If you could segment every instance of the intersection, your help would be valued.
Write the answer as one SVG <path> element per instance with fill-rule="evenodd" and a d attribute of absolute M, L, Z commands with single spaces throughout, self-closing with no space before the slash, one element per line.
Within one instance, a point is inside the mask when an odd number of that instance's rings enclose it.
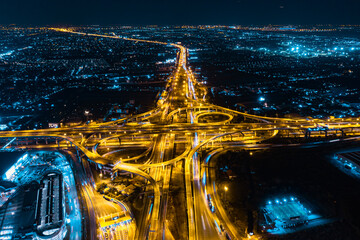
<path fill-rule="evenodd" d="M 239 233 L 229 220 L 210 182 L 203 183 L 203 176 L 205 171 L 205 178 L 209 178 L 208 162 L 201 157 L 205 150 L 209 152 L 208 157 L 225 150 L 238 149 L 254 150 L 275 147 L 301 147 L 350 141 L 357 141 L 360 137 L 360 121 L 356 118 L 330 118 L 326 119 L 296 118 L 278 118 L 259 116 L 236 111 L 209 103 L 206 86 L 197 82 L 188 62 L 188 49 L 180 44 L 176 44 L 142 39 L 124 38 L 113 35 L 105 35 L 77 32 L 67 29 L 56 29 L 52 28 L 48 30 L 88 37 L 109 38 L 121 41 L 133 41 L 139 43 L 168 45 L 177 49 L 176 67 L 167 80 L 166 87 L 159 98 L 155 108 L 147 112 L 110 122 L 100 123 L 91 123 L 83 126 L 36 130 L 0 131 L 0 137 L 9 140 L 5 148 L 46 149 L 59 149 L 72 146 L 84 154 L 89 162 L 83 165 L 88 169 L 91 165 L 104 173 L 115 174 L 119 172 L 127 172 L 144 178 L 147 183 L 146 192 L 152 192 L 153 197 L 146 200 L 142 217 L 136 228 L 132 238 L 137 239 L 164 239 L 169 234 L 166 219 L 169 190 L 173 169 L 178 168 L 183 171 L 187 219 L 182 220 L 187 223 L 188 239 L 226 239 L 226 234 L 233 239 L 242 239 L 245 233 Z M 83 187 L 83 191 L 89 205 L 96 201 L 100 201 L 99 196 L 94 195 L 94 188 L 89 180 Z M 111 157 L 115 151 L 126 150 L 138 150 L 143 152 L 124 158 Z M 34 143 L 28 144 L 14 143 L 19 139 L 36 139 L 45 138 L 51 139 L 50 143 L 40 144 Z M 271 143 L 272 138 L 307 139 L 296 143 Z M 207 194 L 212 196 L 218 211 L 214 213 L 209 210 Z M 88 206 L 89 216 L 100 216 L 101 206 L 96 207 Z M 80 181 L 85 181 L 86 176 L 82 176 Z M 97 228 L 99 228 L 99 219 L 96 219 Z M 107 149 L 107 154 L 100 151 Z M 317 141 L 310 141 L 315 137 Z M 95 228 L 93 223 L 90 228 Z M 224 230 L 219 228 L 224 225 Z M 256 235 L 250 238 L 256 239 Z"/>

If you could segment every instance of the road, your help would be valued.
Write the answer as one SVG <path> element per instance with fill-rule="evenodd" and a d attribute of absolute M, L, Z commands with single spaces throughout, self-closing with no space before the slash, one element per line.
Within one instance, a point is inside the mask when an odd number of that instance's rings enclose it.
<path fill-rule="evenodd" d="M 180 219 L 187 224 L 188 239 L 224 239 L 224 233 L 218 230 L 221 224 L 234 239 L 240 239 L 245 233 L 238 233 L 233 225 L 226 217 L 226 210 L 222 208 L 216 192 L 212 187 L 214 179 L 210 177 L 213 173 L 206 170 L 207 160 L 214 154 L 226 148 L 260 149 L 274 147 L 315 147 L 322 144 L 334 144 L 346 141 L 358 141 L 360 137 L 360 125 L 359 118 L 338 118 L 314 119 L 305 117 L 293 118 L 279 118 L 260 116 L 237 111 L 212 104 L 208 102 L 206 86 L 201 85 L 196 79 L 188 63 L 188 49 L 179 43 L 170 43 L 150 40 L 120 37 L 112 33 L 106 34 L 79 32 L 72 29 L 49 28 L 48 31 L 57 31 L 66 34 L 72 34 L 76 37 L 110 39 L 121 41 L 134 41 L 138 44 L 157 44 L 169 46 L 177 49 L 175 69 L 167 79 L 166 86 L 158 100 L 155 108 L 147 112 L 108 122 L 95 122 L 79 126 L 50 129 L 7 131 L 0 131 L 1 147 L 3 151 L 14 149 L 18 150 L 51 148 L 58 150 L 68 148 L 80 153 L 83 157 L 72 157 L 76 183 L 81 183 L 81 190 L 78 194 L 86 205 L 87 219 L 87 228 L 90 234 L 86 239 L 94 239 L 103 234 L 99 228 L 99 219 L 118 212 L 129 211 L 118 204 L 106 200 L 94 190 L 95 184 L 90 168 L 98 169 L 104 167 L 113 171 L 127 172 L 144 178 L 147 183 L 145 204 L 137 226 L 135 239 L 163 239 L 170 235 L 166 221 L 173 166 L 179 162 L 184 164 L 183 172 L 185 181 L 183 188 L 186 194 L 186 219 Z M 275 144 L 268 141 L 274 138 L 281 139 L 307 139 L 303 142 L 288 144 Z M 115 238 L 126 238 L 135 228 L 131 226 L 111 235 Z M 210 211 L 206 194 L 211 195 L 218 211 L 214 213 Z M 120 152 L 136 150 L 142 153 L 124 157 L 117 157 Z M 208 159 L 201 159 L 204 149 L 212 153 Z M 176 149 L 180 146 L 184 146 L 184 151 L 180 154 Z M 206 183 L 202 184 L 202 175 L 205 171 Z M 220 115 L 222 120 L 216 120 Z M 315 137 L 317 142 L 311 142 Z"/>

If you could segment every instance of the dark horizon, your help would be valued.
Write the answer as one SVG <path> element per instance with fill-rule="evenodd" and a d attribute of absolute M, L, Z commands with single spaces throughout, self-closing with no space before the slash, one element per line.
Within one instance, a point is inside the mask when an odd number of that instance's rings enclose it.
<path fill-rule="evenodd" d="M 251 0 L 210 0 L 206 1 L 202 0 L 194 1 L 185 0 L 180 2 L 169 2 L 162 0 L 149 1 L 141 0 L 130 2 L 120 2 L 112 0 L 99 1 L 95 0 L 70 0 L 49 2 L 44 0 L 27 1 L 23 0 L 0 2 L 1 13 L 0 18 L 0 24 L 21 24 L 44 25 L 266 25 L 270 24 L 279 25 L 340 24 L 360 24 L 360 3 L 352 0 L 331 0 L 327 1 L 321 0 L 316 2 L 308 0 L 301 1 L 279 0 Z"/>

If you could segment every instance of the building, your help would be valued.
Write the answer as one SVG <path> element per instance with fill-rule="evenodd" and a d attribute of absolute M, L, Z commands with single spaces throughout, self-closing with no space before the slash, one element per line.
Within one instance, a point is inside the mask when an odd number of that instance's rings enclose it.
<path fill-rule="evenodd" d="M 337 159 L 344 163 L 346 169 L 353 170 L 351 169 L 359 171 L 360 169 L 360 151 L 356 151 L 358 152 L 349 152 L 337 154 L 335 156 Z"/>
<path fill-rule="evenodd" d="M 51 172 L 46 174 L 44 178 L 41 180 L 40 187 L 38 192 L 36 218 L 36 232 L 39 239 L 63 239 L 66 233 L 65 211 L 64 186 L 63 177 L 61 173 L 57 172 Z"/>
<path fill-rule="evenodd" d="M 262 228 L 264 231 L 274 229 L 281 229 L 292 228 L 304 224 L 308 222 L 311 211 L 307 210 L 300 202 L 297 198 L 293 197 L 289 197 L 291 198 L 276 199 L 273 201 L 269 201 L 266 205 L 262 210 L 264 222 L 262 225 Z"/>

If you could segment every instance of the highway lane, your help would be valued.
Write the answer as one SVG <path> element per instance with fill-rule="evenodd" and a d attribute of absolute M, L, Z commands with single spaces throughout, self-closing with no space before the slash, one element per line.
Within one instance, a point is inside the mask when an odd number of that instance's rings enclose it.
<path fill-rule="evenodd" d="M 84 153 L 91 162 L 103 165 L 113 166 L 114 171 L 121 170 L 141 176 L 151 184 L 148 188 L 154 191 L 153 199 L 149 199 L 145 205 L 142 220 L 139 224 L 139 239 L 147 236 L 151 239 L 157 239 L 166 236 L 166 217 L 167 197 L 171 176 L 172 165 L 185 158 L 185 181 L 188 221 L 189 239 L 218 239 L 223 237 L 219 232 L 219 221 L 226 222 L 227 228 L 231 229 L 231 224 L 222 217 L 224 213 L 219 215 L 211 213 L 207 205 L 204 188 L 201 184 L 201 171 L 200 160 L 196 154 L 204 146 L 215 148 L 219 147 L 232 148 L 240 147 L 257 149 L 272 147 L 283 147 L 291 145 L 260 144 L 262 141 L 287 132 L 295 136 L 305 136 L 307 131 L 311 131 L 313 136 L 321 136 L 323 128 L 335 132 L 339 130 L 354 135 L 346 139 L 356 141 L 360 132 L 359 119 L 351 118 L 343 119 L 278 118 L 259 116 L 240 112 L 211 104 L 206 102 L 206 90 L 196 80 L 187 62 L 187 50 L 183 45 L 149 40 L 128 38 L 98 34 L 77 32 L 66 29 L 51 29 L 78 35 L 166 45 L 170 45 L 178 49 L 176 65 L 176 69 L 167 80 L 167 84 L 159 99 L 156 108 L 145 113 L 136 115 L 110 122 L 102 123 L 93 123 L 80 126 L 55 129 L 31 130 L 0 132 L 0 137 L 8 138 L 41 137 L 46 136 L 60 138 L 68 142 Z M 96 212 L 100 217 L 115 211 L 121 211 L 110 202 L 104 202 L 93 189 L 94 183 L 92 179 L 88 164 L 84 163 L 86 173 L 81 176 L 83 183 L 83 195 L 86 200 L 89 213 Z M 124 149 L 131 145 L 137 148 L 146 146 L 148 150 L 143 154 L 133 157 L 132 161 L 151 154 L 145 164 L 133 164 L 119 160 L 115 162 L 109 158 L 111 152 L 101 156 L 97 151 L 99 146 L 106 143 L 109 149 L 117 147 L 115 138 L 123 135 L 122 144 Z M 171 153 L 175 143 L 175 136 L 187 136 L 182 140 L 187 145 L 184 153 L 174 158 Z M 211 123 L 198 123 L 199 118 L 203 116 L 214 116 L 221 115 L 228 116 L 227 120 Z M 242 116 L 245 122 L 234 123 L 235 116 Z M 152 142 L 145 140 L 150 136 L 156 136 L 157 140 Z M 89 139 L 95 132 L 101 136 Z M 242 132 L 241 136 L 231 136 L 238 132 Z M 315 146 L 318 144 L 312 143 L 308 146 Z M 302 146 L 300 143 L 293 146 Z"/>
<path fill-rule="evenodd" d="M 209 209 L 208 205 L 202 193 L 201 188 L 200 173 L 196 173 L 197 177 L 194 181 L 193 187 L 194 209 L 194 215 L 196 227 L 195 232 L 196 232 L 195 239 L 220 239 L 219 233 L 217 227 L 215 223 L 215 219 L 211 217 L 211 213 Z M 198 159 L 193 159 L 196 161 Z"/>
<path fill-rule="evenodd" d="M 240 134 L 244 139 L 245 137 L 244 132 L 231 132 L 218 135 L 211 138 L 203 141 L 199 143 L 198 137 L 199 136 L 195 135 L 194 140 L 194 146 L 192 150 L 187 157 L 186 161 L 188 165 L 186 169 L 185 175 L 186 179 L 186 193 L 188 204 L 188 222 L 195 223 L 194 227 L 191 229 L 189 229 L 189 239 L 205 239 L 209 238 L 220 239 L 226 236 L 221 232 L 220 227 L 221 222 L 217 216 L 210 211 L 207 200 L 205 196 L 205 192 L 201 185 L 201 176 L 200 161 L 198 157 L 197 152 L 201 147 L 206 145 L 209 143 L 217 140 L 227 136 L 227 135 Z M 227 225 L 229 229 L 235 229 L 228 220 Z M 273 134 L 268 137 L 270 138 L 277 134 L 276 129 Z M 193 173 L 193 178 L 191 181 L 191 170 Z M 189 167 L 192 165 L 194 167 Z M 191 187 L 191 182 L 193 184 Z"/>
<path fill-rule="evenodd" d="M 162 193 L 162 197 L 159 216 L 160 214 L 160 222 L 159 226 L 160 226 L 162 232 L 161 235 L 162 239 L 166 239 L 167 230 L 166 221 L 166 216 L 168 201 L 169 188 L 170 184 L 172 169 L 172 165 L 168 165 L 164 167 L 163 166 Z M 168 140 L 166 143 L 166 148 L 164 152 L 164 158 L 163 162 L 166 162 L 173 158 L 174 150 L 175 134 L 169 134 L 168 136 Z"/>
<path fill-rule="evenodd" d="M 197 239 L 205 238 L 208 239 L 215 238 L 216 227 L 212 226 L 208 220 L 212 218 L 208 216 L 199 221 L 198 216 L 206 216 L 206 205 L 201 197 L 201 186 L 199 182 L 199 161 L 197 157 L 197 150 L 199 146 L 198 133 L 195 129 L 194 137 L 190 141 L 192 149 L 186 159 L 186 172 L 185 170 L 188 211 L 189 238 L 191 239 L 196 235 Z M 194 87 L 195 83 L 193 75 L 186 65 L 186 49 L 179 45 L 173 45 L 180 49 L 178 56 L 177 68 L 176 72 L 171 80 L 173 89 L 165 91 L 166 101 L 162 101 L 165 105 L 161 119 L 165 119 L 166 114 L 168 114 L 167 120 L 175 111 L 180 112 L 182 108 L 186 108 L 187 112 L 187 120 L 191 125 L 197 122 L 198 117 L 206 113 L 198 113 L 196 117 L 197 100 L 196 91 Z M 273 131 L 273 137 L 281 130 L 279 126 L 286 129 L 293 127 L 297 128 L 298 130 L 305 129 L 304 125 L 311 127 L 313 121 L 301 119 L 286 119 L 263 117 L 247 114 L 212 105 L 208 107 L 209 111 L 208 115 L 215 114 L 211 112 L 210 107 L 216 111 L 223 111 L 230 116 L 228 121 L 216 124 L 225 124 L 231 121 L 233 116 L 229 112 L 236 115 L 243 115 L 244 117 L 268 123 L 275 122 L 271 127 L 267 127 L 269 131 Z M 252 128 L 261 128 L 257 131 L 267 131 L 261 126 L 252 124 Z M 156 168 L 153 177 L 157 179 L 158 169 Z M 190 126 L 182 124 L 185 130 L 189 130 Z M 200 230 L 202 226 L 197 226 L 201 221 L 203 224 L 203 231 Z M 244 124 L 239 124 L 237 127 L 244 128 Z M 176 108 L 169 115 L 168 110 Z M 182 106 L 178 102 L 179 99 L 183 101 Z M 196 223 L 196 227 L 194 227 L 194 218 Z M 150 127 L 150 132 L 155 129 Z M 172 131 L 175 126 L 170 126 Z M 180 81 L 185 77 L 186 81 Z M 299 129 L 299 122 L 302 123 Z M 286 127 L 282 126 L 286 122 Z M 126 39 L 130 41 L 135 39 Z M 159 147 L 155 145 L 156 150 Z M 288 126 L 291 122 L 292 126 Z M 327 126 L 331 125 L 327 122 Z M 340 127 L 338 123 L 336 127 Z"/>
<path fill-rule="evenodd" d="M 68 221 L 70 221 L 70 234 L 69 239 L 74 240 L 81 240 L 82 238 L 82 215 L 80 209 L 80 203 L 78 197 L 79 195 L 76 186 L 73 169 L 72 170 L 71 163 L 71 159 L 68 161 L 64 158 L 64 162 L 69 162 L 69 163 L 70 164 L 65 164 L 61 166 L 56 166 L 60 168 L 63 174 L 64 178 L 65 185 L 67 186 L 68 190 L 69 191 L 66 191 L 68 202 L 69 207 L 70 205 L 70 211 L 67 217 Z M 62 154 L 61 157 L 65 157 Z"/>
<path fill-rule="evenodd" d="M 106 134 L 134 134 L 140 130 L 142 132 L 144 131 L 150 134 L 159 131 L 186 131 L 209 130 L 213 129 L 217 131 L 221 130 L 220 128 L 227 131 L 233 128 L 245 129 L 264 130 L 275 128 L 279 130 L 295 130 L 304 131 L 310 128 L 315 128 L 319 125 L 326 125 L 330 130 L 335 129 L 359 129 L 360 125 L 359 122 L 338 122 L 330 123 L 325 121 L 317 123 L 312 122 L 304 123 L 240 123 L 234 124 L 234 123 L 225 125 L 221 123 L 212 123 L 207 125 L 186 123 L 177 123 L 165 125 L 160 124 L 154 125 L 154 124 L 126 127 L 96 128 L 92 128 L 86 129 L 82 128 L 76 129 L 52 129 L 32 130 L 4 131 L 0 132 L 0 136 L 10 138 L 14 137 L 39 136 L 43 137 L 48 136 L 56 136 L 58 137 L 72 135 L 80 137 L 96 132 Z"/>
<path fill-rule="evenodd" d="M 139 232 L 138 239 L 144 239 L 148 237 L 155 239 L 159 233 L 159 229 L 157 229 L 159 209 L 160 207 L 160 195 L 158 201 L 146 201 L 147 206 L 143 209 L 142 218 L 143 223 L 141 223 L 141 228 Z M 158 135 L 154 142 L 153 150 L 152 154 L 150 158 L 150 162 L 157 162 L 155 163 L 161 162 L 163 140 L 164 136 L 162 135 Z M 149 175 L 153 179 L 157 186 L 157 177 L 158 169 L 154 168 L 150 170 Z"/>
<path fill-rule="evenodd" d="M 80 190 L 79 196 L 81 196 L 82 201 L 85 202 L 86 210 L 86 216 L 87 221 L 86 221 L 88 224 L 86 228 L 86 232 L 90 234 L 85 237 L 91 240 L 96 239 L 97 233 L 97 226 L 96 219 L 95 210 L 92 199 L 91 198 L 83 184 L 88 182 L 90 180 L 89 179 L 86 173 L 85 173 L 81 158 L 78 155 L 71 151 L 66 151 L 67 154 L 71 157 L 72 161 L 72 166 L 73 170 L 76 174 L 74 176 L 78 187 L 81 191 Z"/>
<path fill-rule="evenodd" d="M 216 162 L 211 160 L 213 157 L 221 153 L 228 151 L 228 149 L 219 148 L 214 150 L 207 155 L 203 164 L 203 176 L 205 180 L 203 178 L 203 187 L 202 192 L 203 196 L 210 195 L 212 200 L 215 207 L 215 214 L 218 220 L 218 223 L 224 226 L 224 231 L 225 229 L 224 236 L 226 231 L 230 235 L 232 239 L 238 239 L 242 236 L 245 237 L 243 233 L 238 232 L 238 229 L 234 226 L 230 220 L 226 211 L 223 207 L 220 200 L 219 196 L 216 192 L 215 175 L 216 177 Z"/>

